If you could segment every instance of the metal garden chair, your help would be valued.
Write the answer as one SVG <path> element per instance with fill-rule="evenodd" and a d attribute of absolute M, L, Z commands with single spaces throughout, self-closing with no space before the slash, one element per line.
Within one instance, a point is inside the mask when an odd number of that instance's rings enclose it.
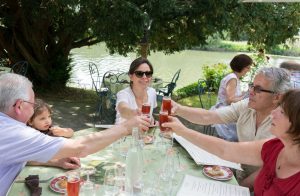
<path fill-rule="evenodd" d="M 92 81 L 92 88 L 96 90 L 95 91 L 98 96 L 97 108 L 95 112 L 94 119 L 94 124 L 96 124 L 96 122 L 104 116 L 103 105 L 103 101 L 108 94 L 108 89 L 106 88 L 102 88 L 101 85 L 101 80 L 102 78 L 100 77 L 98 68 L 96 64 L 92 62 L 89 62 L 89 68 L 90 74 Z M 100 121 L 101 123 L 101 120 Z"/>
<path fill-rule="evenodd" d="M 111 70 L 106 72 L 103 76 L 102 81 L 102 87 L 106 89 L 107 89 L 107 94 L 104 99 L 102 103 L 102 110 L 104 115 L 101 116 L 101 120 L 106 124 L 114 124 L 115 122 L 116 112 L 115 107 L 116 109 L 116 94 L 121 90 L 129 86 L 129 78 L 127 73 L 125 72 L 120 71 L 116 70 Z"/>
<path fill-rule="evenodd" d="M 170 83 L 169 83 L 162 88 L 158 90 L 158 95 L 163 96 L 172 96 L 173 90 L 175 89 L 177 81 L 178 81 L 180 75 L 181 69 L 179 69 L 174 75 Z"/>
<path fill-rule="evenodd" d="M 212 97 L 215 92 L 214 91 L 212 85 L 212 83 L 202 79 L 199 79 L 198 82 L 197 88 L 198 92 L 198 95 L 200 103 L 201 108 L 209 110 L 214 104 L 213 102 L 212 104 Z M 215 128 L 210 125 L 204 125 L 203 128 L 203 133 L 208 135 L 212 135 L 216 136 Z"/>
<path fill-rule="evenodd" d="M 28 67 L 29 66 L 27 61 L 20 61 L 16 63 L 11 67 L 11 73 L 14 73 L 19 74 L 25 76 L 26 76 Z"/>

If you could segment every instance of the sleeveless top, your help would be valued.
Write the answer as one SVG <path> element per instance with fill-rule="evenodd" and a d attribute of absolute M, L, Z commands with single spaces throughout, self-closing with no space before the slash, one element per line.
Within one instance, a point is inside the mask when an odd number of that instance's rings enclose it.
<path fill-rule="evenodd" d="M 228 82 L 232 79 L 236 79 L 237 83 L 235 95 L 237 98 L 237 96 L 241 96 L 242 94 L 241 92 L 240 81 L 237 77 L 235 73 L 231 73 L 227 75 L 221 80 L 219 89 L 218 93 L 217 104 L 216 103 L 215 108 L 219 108 L 219 107 L 228 105 L 226 101 L 227 99 L 226 87 Z"/>

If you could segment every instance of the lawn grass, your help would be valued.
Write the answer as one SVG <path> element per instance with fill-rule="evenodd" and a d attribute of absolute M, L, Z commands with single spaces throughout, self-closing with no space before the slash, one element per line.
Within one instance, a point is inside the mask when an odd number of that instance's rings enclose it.
<path fill-rule="evenodd" d="M 198 95 L 194 95 L 194 96 L 187 97 L 179 100 L 177 102 L 183 105 L 192 107 L 196 107 L 201 108 L 201 106 L 200 102 L 199 97 Z M 212 94 L 211 100 L 211 104 L 206 104 L 205 107 L 207 109 L 208 109 L 213 105 L 215 105 L 217 98 L 215 94 Z M 208 103 L 208 99 L 207 95 L 203 95 L 205 96 L 202 96 L 202 100 L 204 104 L 206 103 Z"/>

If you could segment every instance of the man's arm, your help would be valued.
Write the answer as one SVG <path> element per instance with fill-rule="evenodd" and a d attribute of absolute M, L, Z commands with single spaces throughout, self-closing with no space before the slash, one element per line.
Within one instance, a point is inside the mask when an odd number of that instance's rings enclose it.
<path fill-rule="evenodd" d="M 70 158 L 55 159 L 49 160 L 49 161 L 45 163 L 33 161 L 27 162 L 27 165 L 36 166 L 44 166 L 57 167 L 65 169 L 76 169 L 80 167 L 80 159 L 75 157 L 68 157 Z"/>
<path fill-rule="evenodd" d="M 183 125 L 177 118 L 169 116 L 170 121 L 163 124 L 163 127 L 167 127 L 177 134 L 183 137 L 195 145 L 213 154 L 214 154 L 223 159 L 230 161 L 246 164 L 258 166 L 262 166 L 263 162 L 261 158 L 261 151 L 263 144 L 269 139 L 249 142 L 229 142 L 219 138 L 211 136 L 206 135 L 188 128 Z"/>
<path fill-rule="evenodd" d="M 111 128 L 104 131 L 99 132 L 95 133 L 76 139 L 66 139 L 63 146 L 56 154 L 53 158 L 58 159 L 66 157 L 84 157 L 90 154 L 93 154 L 109 145 L 115 141 L 126 135 L 130 134 L 133 127 L 138 127 L 143 130 L 148 130 L 149 125 L 150 127 L 149 119 L 145 117 L 135 117 Z"/>
<path fill-rule="evenodd" d="M 173 101 L 172 102 L 172 113 L 176 115 L 180 116 L 193 123 L 204 125 L 219 124 L 220 124 L 224 123 L 218 115 L 216 111 L 212 110 L 207 110 L 200 108 L 195 108 L 184 106 L 181 105 Z"/>
<path fill-rule="evenodd" d="M 118 111 L 119 111 L 122 118 L 127 119 L 133 118 L 133 117 L 138 115 L 142 113 L 137 109 L 138 110 L 132 109 L 130 108 L 127 103 L 123 102 L 120 102 L 117 106 Z"/>

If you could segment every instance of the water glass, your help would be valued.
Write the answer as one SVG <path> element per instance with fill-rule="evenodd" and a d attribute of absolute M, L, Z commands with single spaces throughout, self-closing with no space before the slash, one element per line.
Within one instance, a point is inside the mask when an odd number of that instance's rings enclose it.
<path fill-rule="evenodd" d="M 175 169 L 174 158 L 174 154 L 175 154 L 173 149 L 171 148 L 170 147 L 167 151 L 163 164 L 163 168 L 162 172 L 160 176 L 163 181 L 167 181 L 173 178 L 175 174 Z"/>
<path fill-rule="evenodd" d="M 86 181 L 84 181 L 80 188 L 80 196 L 94 196 L 96 195 L 95 190 L 95 184 L 90 179 L 90 175 L 94 173 L 95 172 L 95 168 L 93 167 L 84 167 L 80 169 L 80 173 L 84 175 L 86 175 Z"/>
<path fill-rule="evenodd" d="M 77 170 L 72 170 L 66 173 L 67 181 L 67 196 L 79 196 L 80 184 L 81 180 L 80 179 L 80 172 Z"/>
<path fill-rule="evenodd" d="M 116 186 L 116 173 L 115 168 L 108 168 L 105 172 L 104 183 L 103 185 L 104 189 L 104 194 L 105 196 L 116 195 L 118 192 L 118 190 Z"/>

